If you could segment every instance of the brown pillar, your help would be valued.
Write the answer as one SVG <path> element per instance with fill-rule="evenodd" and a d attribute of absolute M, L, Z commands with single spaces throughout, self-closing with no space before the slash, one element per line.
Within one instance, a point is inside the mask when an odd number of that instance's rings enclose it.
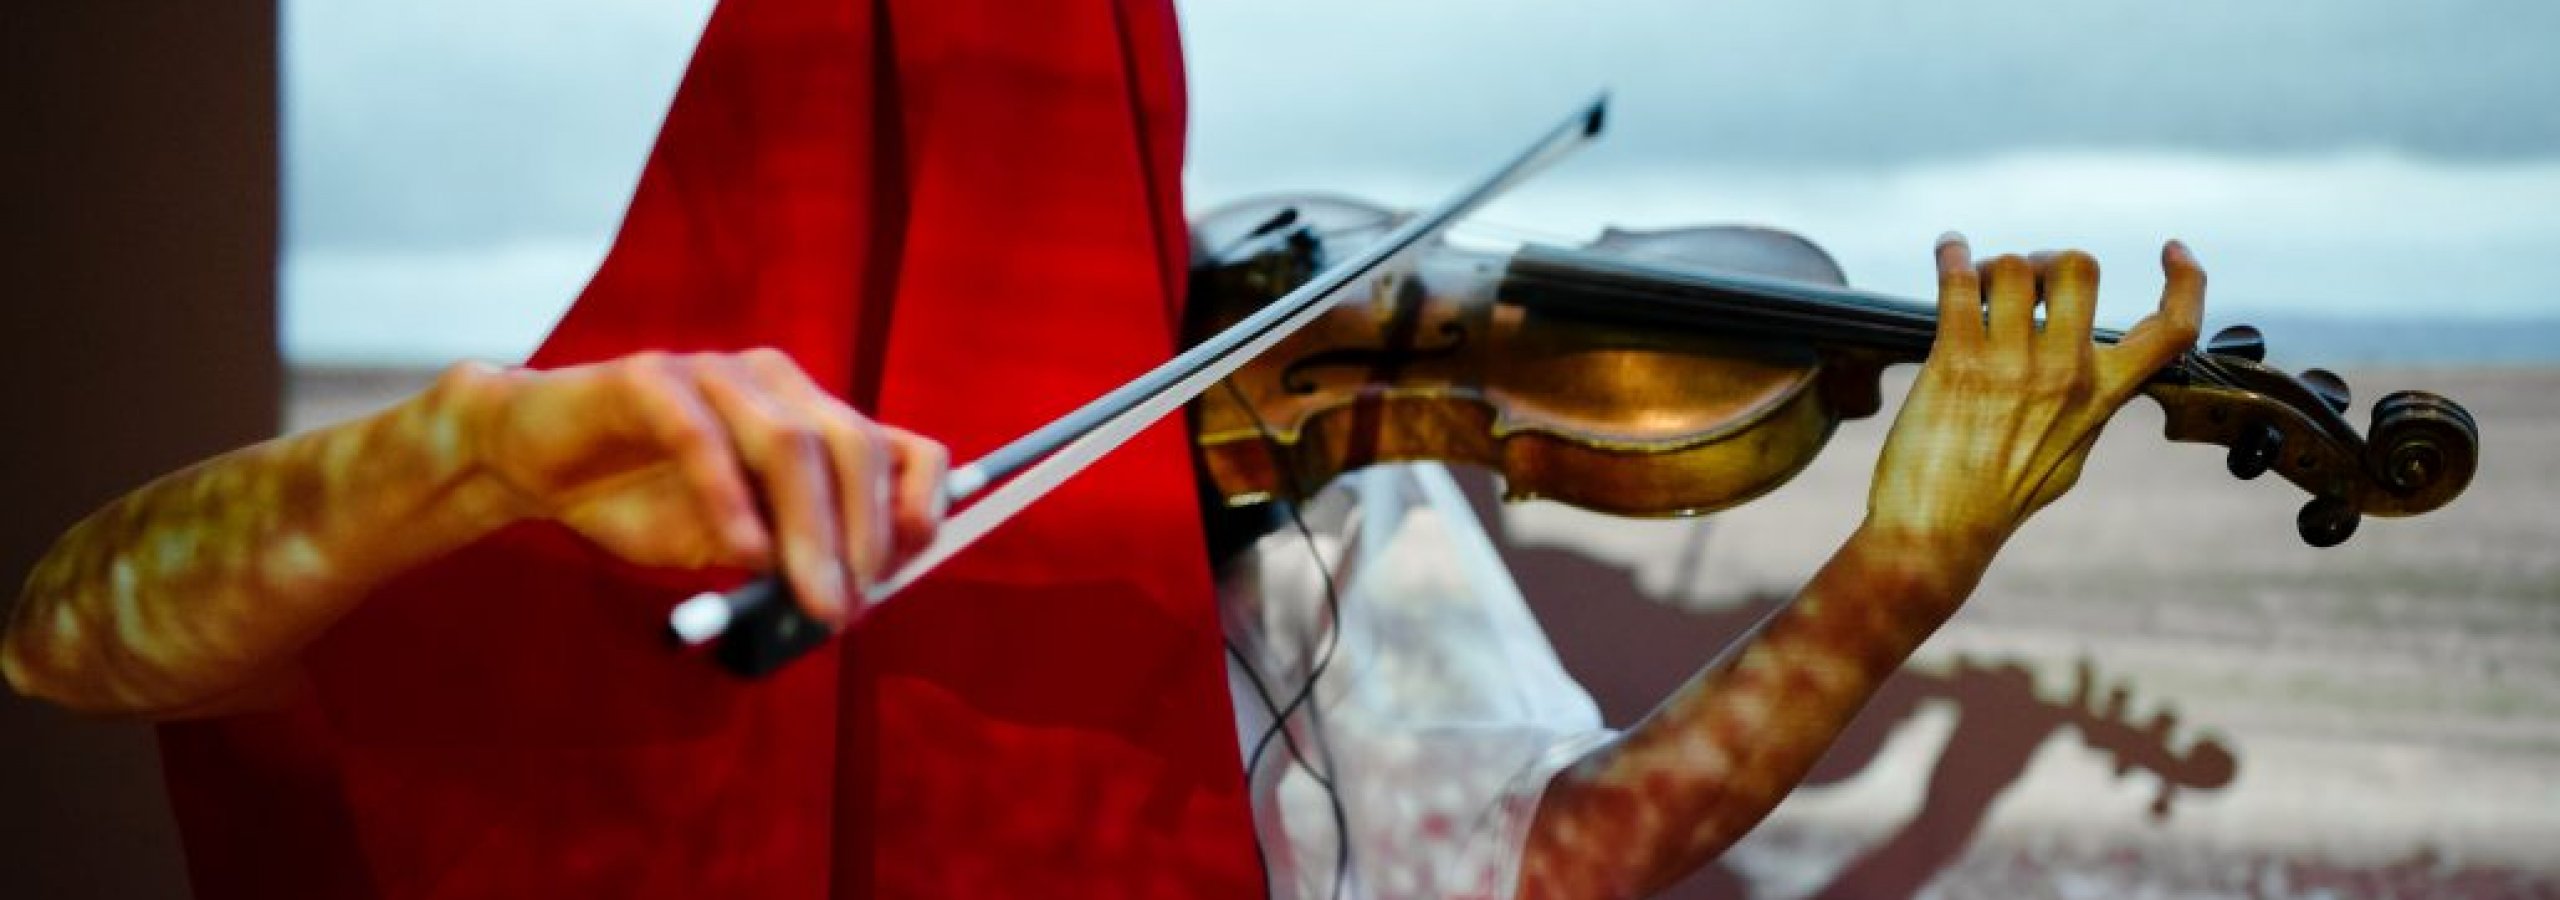
<path fill-rule="evenodd" d="M 0 595 L 13 601 L 30 565 L 65 527 L 117 493 L 192 460 L 268 436 L 276 428 L 280 388 L 274 301 L 278 226 L 276 10 L 272 3 L 163 1 L 136 3 L 33 2 L 0 4 L 0 305 L 7 319 L 0 333 L 0 499 Z M 0 694 L 1 880 L 12 897 L 184 897 L 186 880 L 148 727 L 87 721 Z"/>

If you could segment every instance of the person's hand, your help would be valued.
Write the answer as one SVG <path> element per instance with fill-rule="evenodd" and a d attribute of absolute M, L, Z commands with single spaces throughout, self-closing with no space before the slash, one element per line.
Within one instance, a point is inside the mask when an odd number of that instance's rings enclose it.
<path fill-rule="evenodd" d="M 1939 327 L 1932 350 L 1887 439 L 1870 499 L 1868 528 L 1983 563 L 2031 515 L 2071 488 L 2102 425 L 2159 369 L 2193 344 L 2201 321 L 2205 276 L 2186 246 L 2171 240 L 2160 254 L 2167 281 L 2158 308 L 2111 346 L 2096 345 L 2091 338 L 2099 268 L 2086 253 L 2068 251 L 2025 258 L 2007 254 L 1977 266 L 1961 236 L 1949 233 L 1936 248 L 1940 287 Z M 2046 310 L 2040 327 L 2034 316 L 2039 304 Z"/>
<path fill-rule="evenodd" d="M 527 515 L 559 520 L 622 558 L 652 566 L 779 569 L 811 616 L 840 627 L 856 590 L 886 575 L 893 561 L 926 545 L 940 522 L 947 452 L 930 439 L 872 421 L 819 388 L 787 356 L 769 349 L 732 354 L 640 354 L 603 363 L 543 372 L 464 368 L 452 375 L 465 399 L 455 426 L 476 457 L 478 474 L 502 483 Z"/>

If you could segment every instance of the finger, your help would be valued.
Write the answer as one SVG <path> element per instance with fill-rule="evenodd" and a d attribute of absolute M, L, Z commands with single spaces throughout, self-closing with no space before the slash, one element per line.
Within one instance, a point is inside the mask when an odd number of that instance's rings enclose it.
<path fill-rule="evenodd" d="M 2195 344 L 2202 321 L 2206 283 L 2205 272 L 2185 244 L 2174 240 L 2165 244 L 2160 258 L 2166 280 L 2159 307 L 2119 340 L 2112 355 L 2127 360 L 2136 381 L 2146 377 Z"/>
<path fill-rule="evenodd" d="M 773 540 L 757 511 L 753 491 L 727 430 L 694 385 L 664 357 L 636 359 L 626 380 L 629 394 L 652 437 L 671 457 L 710 521 L 715 523 L 731 555 L 725 562 L 750 569 L 772 565 Z"/>
<path fill-rule="evenodd" d="M 1981 265 L 1984 292 L 1989 306 L 1988 338 L 1990 346 L 2001 352 L 2025 352 L 2033 333 L 2033 318 L 2036 305 L 2034 269 L 2026 260 L 2015 255 L 2003 255 Z"/>
<path fill-rule="evenodd" d="M 818 424 L 836 487 L 835 502 L 841 554 L 855 586 L 865 588 L 883 575 L 892 551 L 893 537 L 889 510 L 893 484 L 891 476 L 893 450 L 881 428 L 818 385 L 786 355 L 767 349 L 746 352 L 739 357 L 765 390 L 794 408 L 797 415 Z"/>
<path fill-rule="evenodd" d="M 819 426 L 762 391 L 750 373 L 730 359 L 706 359 L 698 378 L 703 394 L 727 424 L 742 457 L 761 482 L 762 495 L 779 532 L 783 571 L 807 613 L 832 627 L 844 621 L 849 605 L 832 467 Z"/>
<path fill-rule="evenodd" d="M 1980 346 L 1983 334 L 1983 308 L 1980 281 L 1971 258 L 1969 244 L 1959 232 L 1949 231 L 1940 237 L 1935 251 L 1939 288 L 1938 324 L 1934 347 L 1941 350 L 1965 350 Z"/>
<path fill-rule="evenodd" d="M 2083 354 L 2091 339 L 2099 280 L 2099 267 L 2089 254 L 2075 250 L 2065 251 L 2039 255 L 2036 265 L 2046 316 L 2040 335 L 2039 351 L 2051 351 L 2055 356 Z"/>
<path fill-rule="evenodd" d="M 946 496 L 943 485 L 947 475 L 949 460 L 948 450 L 937 441 L 895 428 L 887 428 L 895 454 L 896 497 L 892 510 L 898 556 L 912 555 L 928 544 L 940 526 L 946 512 Z"/>
<path fill-rule="evenodd" d="M 2161 259 L 2165 277 L 2162 309 L 2168 312 L 2174 329 L 2185 336 L 2180 346 L 2192 345 L 2202 323 L 2205 302 L 2206 274 L 2190 248 L 2180 241 L 2172 239 L 2164 244 Z"/>
<path fill-rule="evenodd" d="M 885 576 L 895 540 L 890 511 L 895 484 L 892 477 L 893 450 L 879 426 L 848 411 L 830 427 L 830 446 L 840 477 L 858 489 L 848 490 L 838 499 L 844 524 L 843 542 L 852 561 L 855 583 L 866 588 Z"/>

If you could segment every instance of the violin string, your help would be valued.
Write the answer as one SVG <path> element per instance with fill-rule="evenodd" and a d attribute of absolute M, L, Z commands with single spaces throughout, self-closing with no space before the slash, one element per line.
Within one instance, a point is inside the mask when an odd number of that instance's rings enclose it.
<path fill-rule="evenodd" d="M 1781 295 L 1759 299 L 1808 305 L 1827 313 L 1884 314 L 1899 321 L 1861 335 L 1855 332 L 1866 323 L 1854 322 L 1828 322 L 1820 324 L 1848 326 L 1848 337 L 1878 337 L 1888 339 L 1921 338 L 1923 343 L 1934 339 L 1937 318 L 1933 309 L 1907 316 L 1898 311 L 1842 302 L 1818 296 Z M 1472 235 L 1526 243 L 1543 242 L 1562 247 L 1586 246 L 1594 238 L 1485 218 L 1471 218 L 1452 225 L 1447 232 L 1452 235 Z M 2092 338 L 2103 345 L 2121 341 L 2125 333 L 2117 329 L 2099 328 L 2092 331 Z M 1318 237 L 1370 227 L 1361 225 L 1311 230 Z M 1922 307 L 1932 306 L 1919 300 L 1906 300 L 1912 305 Z"/>
<path fill-rule="evenodd" d="M 1757 316 L 1780 333 L 1822 338 L 1870 341 L 1913 352 L 1924 352 L 1934 342 L 1938 321 L 1936 302 L 1871 295 L 1829 296 L 1844 289 L 1836 285 L 1791 282 L 1786 279 L 1600 255 L 1596 260 L 1585 250 L 1563 250 L 1565 266 L 1597 264 L 1637 280 L 1635 284 L 1592 283 L 1565 275 L 1514 272 L 1515 280 L 1531 283 L 1549 280 L 1560 293 L 1589 296 L 1610 292 L 1631 306 L 1689 312 L 1690 324 L 1730 328 L 1741 317 Z M 2091 338 L 2101 344 L 2119 343 L 2127 333 L 2114 328 L 2092 328 Z M 1683 292 L 1679 281 L 1705 279 L 1704 290 Z M 1714 313 L 1714 321 L 1703 321 L 1700 312 Z"/>
<path fill-rule="evenodd" d="M 1896 316 L 1884 319 L 1873 309 L 1838 305 L 1821 298 L 1777 298 L 1788 305 L 1739 302 L 1722 299 L 1668 298 L 1662 292 L 1615 286 L 1567 285 L 1565 289 L 1584 297 L 1623 302 L 1627 308 L 1676 313 L 1683 321 L 1725 329 L 1774 331 L 1787 334 L 1883 344 L 1896 349 L 1924 350 L 1935 336 L 1934 319 L 1926 322 Z M 1514 276 L 1523 283 L 1535 284 L 1539 278 Z"/>
<path fill-rule="evenodd" d="M 1247 672 L 1272 720 L 1247 757 L 1245 772 L 1249 786 L 1259 770 L 1261 759 L 1276 735 L 1282 738 L 1291 756 L 1325 792 L 1336 829 L 1336 851 L 1332 895 L 1339 900 L 1345 889 L 1351 858 L 1347 808 L 1332 775 L 1336 766 L 1323 732 L 1321 704 L 1312 702 L 1317 686 L 1336 655 L 1340 642 L 1342 604 L 1336 576 L 1297 505 L 1309 497 L 1292 460 L 1282 459 L 1279 467 L 1294 499 L 1280 504 L 1313 560 L 1324 589 L 1326 620 L 1321 642 L 1302 685 L 1286 704 L 1275 707 L 1262 681 L 1231 639 L 1226 646 Z M 1231 378 L 1220 381 L 1238 407 L 1245 411 L 1268 446 L 1278 455 L 1280 445 L 1276 434 Z M 1323 765 L 1321 772 L 1301 751 L 1286 725 L 1302 706 L 1311 719 L 1310 738 Z M 1270 889 L 1266 862 L 1266 890 Z M 1257 854 L 1262 853 L 1257 837 Z"/>

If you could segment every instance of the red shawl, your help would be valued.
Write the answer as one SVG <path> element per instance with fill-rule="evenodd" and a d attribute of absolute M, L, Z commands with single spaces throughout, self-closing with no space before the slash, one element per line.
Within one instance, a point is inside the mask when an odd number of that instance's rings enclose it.
<path fill-rule="evenodd" d="M 846 639 L 761 683 L 740 683 L 660 643 L 663 612 L 705 578 L 627 568 L 554 525 L 520 525 L 389 584 L 307 654 L 317 700 L 291 712 L 167 727 L 170 784 L 201 896 L 493 897 L 1244 896 L 1260 890 L 1183 433 L 1153 430 L 860 624 Z M 1178 36 L 1167 1 L 1014 4 L 989 0 L 730 0 L 712 18 L 607 261 L 531 365 L 558 366 L 641 351 L 779 347 L 858 407 L 974 456 L 1165 358 L 1173 350 L 1186 251 L 1178 183 L 1184 121 Z"/>

